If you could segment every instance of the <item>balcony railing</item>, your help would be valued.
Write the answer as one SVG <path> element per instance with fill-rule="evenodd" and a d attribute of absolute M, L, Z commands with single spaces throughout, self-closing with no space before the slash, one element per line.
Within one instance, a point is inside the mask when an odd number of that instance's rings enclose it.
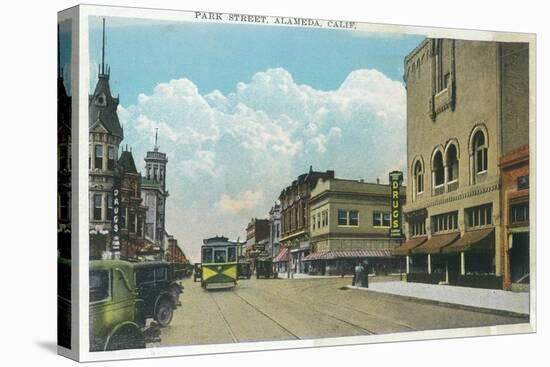
<path fill-rule="evenodd" d="M 444 193 L 445 191 L 445 186 L 443 185 L 439 185 L 434 188 L 434 196 L 440 195 Z"/>
<path fill-rule="evenodd" d="M 458 188 L 458 180 L 453 180 L 455 181 L 448 182 L 447 187 L 447 192 L 449 192 L 456 191 Z"/>

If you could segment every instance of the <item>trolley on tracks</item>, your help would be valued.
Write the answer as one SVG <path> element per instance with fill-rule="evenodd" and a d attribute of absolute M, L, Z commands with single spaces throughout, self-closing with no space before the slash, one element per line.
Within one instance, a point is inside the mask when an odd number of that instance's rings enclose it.
<path fill-rule="evenodd" d="M 237 272 L 238 263 L 237 250 L 237 244 L 233 242 L 229 241 L 227 237 L 219 237 L 217 236 L 203 240 L 203 245 L 201 249 L 201 286 L 206 289 L 212 288 L 231 287 L 236 286 L 238 273 Z"/>

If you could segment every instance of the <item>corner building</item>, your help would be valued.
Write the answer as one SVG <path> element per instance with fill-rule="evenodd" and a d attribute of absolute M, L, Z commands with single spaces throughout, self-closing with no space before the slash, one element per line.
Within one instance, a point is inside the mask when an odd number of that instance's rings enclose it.
<path fill-rule="evenodd" d="M 504 156 L 520 147 L 528 146 L 529 116 L 528 44 L 487 42 L 444 39 L 426 39 L 405 58 L 405 78 L 407 90 L 407 159 L 408 171 L 407 202 L 404 207 L 406 243 L 393 252 L 406 257 L 407 281 L 442 283 L 501 289 L 504 285 L 503 275 L 510 271 L 506 267 L 508 253 L 503 236 L 503 217 L 508 215 L 502 206 L 502 171 L 499 164 Z"/>

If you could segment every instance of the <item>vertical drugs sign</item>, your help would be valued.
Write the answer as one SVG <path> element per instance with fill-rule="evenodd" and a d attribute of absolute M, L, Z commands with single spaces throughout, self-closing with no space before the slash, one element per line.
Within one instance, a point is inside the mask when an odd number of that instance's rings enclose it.
<path fill-rule="evenodd" d="M 119 224 L 120 214 L 120 188 L 121 186 L 120 177 L 115 176 L 113 190 L 113 199 L 112 207 L 113 205 L 112 228 L 111 253 L 112 259 L 120 259 L 120 228 Z"/>
<path fill-rule="evenodd" d="M 391 191 L 391 220 L 389 232 L 389 237 L 401 239 L 403 234 L 402 233 L 402 204 L 400 200 L 400 191 L 401 185 L 403 178 L 403 173 L 400 171 L 393 171 L 389 173 L 389 179 Z"/>

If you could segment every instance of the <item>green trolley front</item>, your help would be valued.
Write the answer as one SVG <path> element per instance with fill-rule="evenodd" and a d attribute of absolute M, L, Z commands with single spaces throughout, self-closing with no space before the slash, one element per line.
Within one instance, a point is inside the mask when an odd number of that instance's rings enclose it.
<path fill-rule="evenodd" d="M 201 285 L 206 289 L 212 288 L 233 287 L 237 285 L 237 265 L 238 267 L 237 246 L 235 243 L 231 242 L 225 237 L 219 237 L 215 237 L 203 240 L 203 245 L 201 251 Z"/>

